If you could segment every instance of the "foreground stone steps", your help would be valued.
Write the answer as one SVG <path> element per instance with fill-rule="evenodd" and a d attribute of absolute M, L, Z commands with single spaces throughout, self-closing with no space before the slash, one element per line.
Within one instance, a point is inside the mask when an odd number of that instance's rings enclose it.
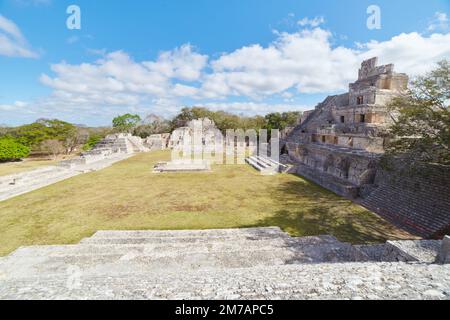
<path fill-rule="evenodd" d="M 415 241 L 389 241 L 386 243 L 383 258 L 387 261 L 415 262 L 434 263 L 438 256 L 442 245 L 442 241 L 438 240 L 417 240 Z"/>
<path fill-rule="evenodd" d="M 70 272 L 66 274 L 48 276 L 32 275 L 22 279 L 0 280 L 0 299 L 250 299 L 421 299 L 450 299 L 450 266 L 423 265 L 399 263 L 346 263 L 340 264 L 302 265 L 258 267 L 222 270 L 170 272 L 164 274 L 140 273 L 133 270 L 120 276 L 98 275 Z"/>
<path fill-rule="evenodd" d="M 218 299 L 307 299 L 322 298 L 415 299 L 419 298 L 448 299 L 450 295 L 450 271 L 448 265 L 430 265 L 441 243 L 437 241 L 392 241 L 382 245 L 366 245 L 354 246 L 339 241 L 331 236 L 319 236 L 299 238 L 291 237 L 277 227 L 241 229 L 161 231 L 100 231 L 76 245 L 38 246 L 22 247 L 6 257 L 0 259 L 0 299 L 12 298 L 41 299 L 156 299 L 160 298 L 181 299 L 213 298 Z M 379 263 L 384 259 L 391 261 L 411 261 L 415 263 Z"/>
<path fill-rule="evenodd" d="M 130 253 L 147 254 L 153 254 L 158 255 L 163 254 L 167 255 L 180 252 L 186 252 L 190 249 L 190 252 L 226 252 L 240 250 L 287 250 L 298 251 L 309 246 L 327 246 L 341 248 L 348 248 L 349 244 L 331 243 L 300 243 L 293 241 L 288 243 L 282 240 L 278 241 L 272 240 L 261 240 L 257 241 L 212 241 L 207 243 L 175 242 L 144 244 L 89 244 L 56 246 L 42 246 L 26 247 L 20 248 L 10 255 L 8 259 L 21 259 L 29 257 L 34 258 L 45 257 L 95 255 L 104 255 L 108 254 L 127 255 Z"/>
<path fill-rule="evenodd" d="M 166 237 L 145 239 L 139 238 L 121 238 L 111 239 L 105 238 L 87 239 L 91 242 L 77 245 L 57 246 L 40 246 L 20 248 L 0 263 L 0 271 L 11 277 L 20 277 L 31 274 L 51 274 L 64 273 L 69 266 L 74 266 L 80 268 L 85 272 L 96 273 L 121 274 L 130 270 L 153 272 L 165 272 L 169 270 L 220 269 L 305 263 L 341 262 L 352 261 L 367 261 L 367 257 L 349 244 L 339 242 L 331 236 L 298 238 L 267 238 L 253 239 L 234 237 L 221 237 L 215 238 L 210 236 L 198 237 L 193 236 L 184 238 L 180 237 L 170 238 L 166 233 Z M 93 239 L 102 242 L 93 244 Z M 111 245 L 112 240 L 119 242 Z M 107 236 L 107 232 L 98 236 Z M 135 244 L 142 241 L 147 243 Z M 142 236 L 142 232 L 135 235 Z"/>
<path fill-rule="evenodd" d="M 258 229 L 243 229 L 247 231 L 212 230 L 200 231 L 144 231 L 116 232 L 102 231 L 98 232 L 91 237 L 83 239 L 80 243 L 85 244 L 157 244 L 164 243 L 168 244 L 180 242 L 183 243 L 208 243 L 229 241 L 238 245 L 243 241 L 250 241 L 272 240 L 288 244 L 302 243 L 306 244 L 335 243 L 340 243 L 337 239 L 331 236 L 323 236 L 296 238 L 291 237 L 279 229 L 270 229 L 262 232 Z"/>
<path fill-rule="evenodd" d="M 223 270 L 235 268 L 247 268 L 261 266 L 270 266 L 306 263 L 337 262 L 350 261 L 351 256 L 347 249 L 333 245 L 324 245 L 320 247 L 310 246 L 298 251 L 290 250 L 256 249 L 249 250 L 215 251 L 207 250 L 203 251 L 175 252 L 166 252 L 161 251 L 157 253 L 152 251 L 140 253 L 131 251 L 127 254 L 80 255 L 72 256 L 68 255 L 52 257 L 32 257 L 22 258 L 20 264 L 10 261 L 4 262 L 0 265 L 0 269 L 3 274 L 7 274 L 9 278 L 20 278 L 25 275 L 38 274 L 42 275 L 59 274 L 66 274 L 68 267 L 76 267 L 85 274 L 107 274 L 111 277 L 132 272 L 164 273 L 170 270 L 181 272 L 187 270 Z"/>
<path fill-rule="evenodd" d="M 216 229 L 194 230 L 154 230 L 136 231 L 132 230 L 128 231 L 98 231 L 90 238 L 140 238 L 163 237 L 186 237 L 193 236 L 197 237 L 202 236 L 208 237 L 213 236 L 236 236 L 240 235 L 245 236 L 257 236 L 270 235 L 278 237 L 280 236 L 285 237 L 290 237 L 287 233 L 283 232 L 279 227 L 266 227 L 262 228 L 229 229 Z M 330 239 L 330 236 L 326 235 L 324 238 Z"/>

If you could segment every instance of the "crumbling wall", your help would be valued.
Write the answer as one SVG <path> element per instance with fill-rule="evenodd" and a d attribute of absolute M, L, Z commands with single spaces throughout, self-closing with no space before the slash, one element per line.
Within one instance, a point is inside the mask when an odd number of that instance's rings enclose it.
<path fill-rule="evenodd" d="M 439 238 L 450 232 L 450 166 L 430 165 L 422 166 L 413 171 L 401 169 L 401 162 L 397 162 L 391 170 L 379 169 L 376 174 L 374 185 L 370 186 L 368 191 L 363 189 L 361 193 L 364 198 L 359 203 L 396 225 L 414 234 L 427 238 Z"/>

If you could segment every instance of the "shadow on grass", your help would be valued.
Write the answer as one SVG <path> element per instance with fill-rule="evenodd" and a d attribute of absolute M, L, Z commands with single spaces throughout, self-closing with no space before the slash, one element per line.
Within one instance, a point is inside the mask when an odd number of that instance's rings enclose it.
<path fill-rule="evenodd" d="M 309 236 L 329 234 L 334 236 L 341 241 L 349 242 L 354 244 L 373 243 L 382 243 L 389 239 L 401 239 L 408 238 L 408 234 L 396 228 L 375 214 L 317 185 L 300 178 L 298 181 L 291 181 L 281 184 L 273 194 L 273 198 L 284 208 L 275 212 L 270 216 L 260 220 L 255 224 L 247 227 L 264 226 L 278 226 L 293 236 Z"/>

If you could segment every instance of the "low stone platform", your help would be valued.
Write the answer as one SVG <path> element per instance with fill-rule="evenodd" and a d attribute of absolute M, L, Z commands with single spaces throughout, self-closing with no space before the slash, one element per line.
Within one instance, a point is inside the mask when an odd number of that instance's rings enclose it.
<path fill-rule="evenodd" d="M 153 171 L 155 173 L 167 173 L 188 172 L 206 172 L 211 171 L 211 165 L 209 161 L 202 161 L 204 160 L 194 161 L 181 160 L 179 161 L 165 162 L 161 162 L 155 165 Z"/>
<path fill-rule="evenodd" d="M 101 160 L 90 163 L 83 163 L 73 166 L 50 166 L 7 176 L 0 177 L 0 202 L 29 192 L 30 192 L 53 184 L 81 174 L 100 170 L 110 166 L 115 163 L 126 159 L 132 156 L 132 154 L 115 154 Z"/>
<path fill-rule="evenodd" d="M 0 299 L 450 299 L 450 265 L 433 264 L 429 247 L 438 248 L 441 242 L 413 245 L 413 242 L 396 242 L 396 250 L 392 250 L 391 244 L 353 246 L 326 235 L 313 237 L 293 238 L 276 227 L 241 229 L 166 231 L 101 231 L 75 245 L 21 247 L 7 257 L 0 258 Z M 408 258 L 406 251 L 410 252 L 414 246 L 414 257 Z M 422 247 L 426 248 L 428 254 L 423 255 L 419 252 Z"/>

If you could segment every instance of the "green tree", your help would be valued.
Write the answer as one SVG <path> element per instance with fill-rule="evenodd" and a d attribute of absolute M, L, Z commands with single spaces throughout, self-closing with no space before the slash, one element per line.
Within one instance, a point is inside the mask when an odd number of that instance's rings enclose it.
<path fill-rule="evenodd" d="M 0 162 L 11 161 L 15 161 L 19 160 L 28 156 L 30 152 L 29 148 L 9 137 L 0 138 Z"/>
<path fill-rule="evenodd" d="M 131 114 L 124 114 L 113 119 L 112 124 L 113 122 L 113 128 L 114 128 L 116 132 L 124 132 L 131 133 L 133 129 L 137 126 L 141 119 L 139 115 Z"/>
<path fill-rule="evenodd" d="M 450 165 L 450 109 L 449 105 L 450 97 L 450 62 L 445 60 L 438 63 L 438 67 L 433 71 L 413 81 L 407 93 L 395 98 L 389 105 L 390 113 L 393 123 L 388 132 L 392 138 L 387 147 L 386 160 L 393 156 L 400 157 L 407 163 L 411 165 L 419 163 L 434 163 Z"/>
<path fill-rule="evenodd" d="M 265 120 L 266 118 L 266 124 L 265 128 L 269 130 L 276 129 L 283 130 L 288 127 L 291 127 L 296 125 L 301 114 L 300 112 L 288 112 L 280 113 L 276 112 L 278 113 L 273 113 L 266 115 Z"/>
<path fill-rule="evenodd" d="M 175 116 L 171 122 L 171 131 L 172 131 L 177 128 L 185 126 L 189 121 L 202 118 L 209 118 L 213 121 L 214 112 L 202 107 L 191 107 L 193 108 L 184 107 L 177 116 Z"/>
<path fill-rule="evenodd" d="M 36 122 L 31 124 L 25 125 L 15 128 L 10 131 L 10 134 L 20 143 L 33 149 L 37 147 L 45 140 L 49 138 L 49 134 L 46 127 L 42 124 Z"/>
<path fill-rule="evenodd" d="M 142 138 L 146 138 L 151 135 L 156 134 L 168 133 L 171 132 L 171 122 L 155 115 L 151 114 L 146 117 L 133 131 L 133 135 L 138 136 Z"/>
<path fill-rule="evenodd" d="M 95 145 L 103 139 L 103 136 L 99 134 L 93 134 L 91 135 L 90 135 L 86 143 L 82 146 L 83 151 L 88 151 L 92 149 Z"/>
<path fill-rule="evenodd" d="M 40 119 L 31 124 L 25 125 L 13 129 L 8 133 L 20 143 L 29 147 L 35 150 L 40 148 L 43 141 L 50 140 L 57 140 L 63 143 L 66 148 L 66 152 L 70 152 L 78 141 L 78 131 L 77 127 L 70 123 L 55 119 Z"/>

